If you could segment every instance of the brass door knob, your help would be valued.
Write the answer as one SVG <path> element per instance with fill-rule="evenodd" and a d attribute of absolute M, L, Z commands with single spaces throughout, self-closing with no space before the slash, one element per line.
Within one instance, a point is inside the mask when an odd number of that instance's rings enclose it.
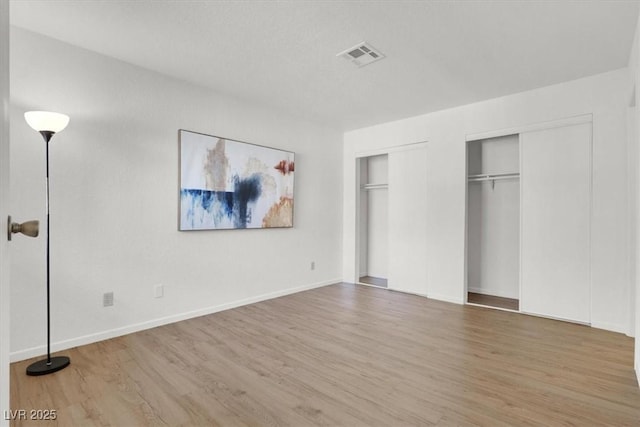
<path fill-rule="evenodd" d="M 35 220 L 27 221 L 23 223 L 13 223 L 10 215 L 8 218 L 8 228 L 7 235 L 10 242 L 12 239 L 12 234 L 19 233 L 23 234 L 30 237 L 37 237 L 39 233 L 39 221 Z"/>

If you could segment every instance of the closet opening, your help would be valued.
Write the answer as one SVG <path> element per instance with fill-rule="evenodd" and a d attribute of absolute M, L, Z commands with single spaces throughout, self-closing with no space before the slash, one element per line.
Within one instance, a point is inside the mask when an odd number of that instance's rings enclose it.
<path fill-rule="evenodd" d="M 358 282 L 366 285 L 387 288 L 388 282 L 388 201 L 388 154 L 357 158 L 359 174 L 359 210 L 358 215 L 359 253 Z"/>
<path fill-rule="evenodd" d="M 518 134 L 467 142 L 467 303 L 516 311 L 520 310 L 520 169 L 519 137 Z"/>

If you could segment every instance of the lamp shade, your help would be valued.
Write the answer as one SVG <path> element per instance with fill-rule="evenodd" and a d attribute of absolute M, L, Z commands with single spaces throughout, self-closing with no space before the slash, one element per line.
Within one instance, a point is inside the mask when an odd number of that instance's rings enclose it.
<path fill-rule="evenodd" d="M 56 133 L 62 131 L 67 125 L 69 121 L 69 116 L 60 113 L 40 111 L 29 111 L 24 114 L 25 119 L 31 128 L 39 132 L 46 131 Z"/>

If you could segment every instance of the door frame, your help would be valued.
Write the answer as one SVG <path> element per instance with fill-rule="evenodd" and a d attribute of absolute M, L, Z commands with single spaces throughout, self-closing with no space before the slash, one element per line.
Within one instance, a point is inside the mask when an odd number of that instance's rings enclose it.
<path fill-rule="evenodd" d="M 3 415 L 0 419 L 0 426 L 8 426 L 9 422 L 4 415 L 10 410 L 10 332 L 9 323 L 10 319 L 9 312 L 10 305 L 9 301 L 10 293 L 9 253 L 8 240 L 6 233 L 10 199 L 9 192 L 10 167 L 9 114 L 9 52 L 10 46 L 9 39 L 10 35 L 9 22 L 9 0 L 0 0 L 0 103 L 2 110 L 2 116 L 0 120 L 0 232 L 2 236 L 0 240 L 0 410 Z"/>

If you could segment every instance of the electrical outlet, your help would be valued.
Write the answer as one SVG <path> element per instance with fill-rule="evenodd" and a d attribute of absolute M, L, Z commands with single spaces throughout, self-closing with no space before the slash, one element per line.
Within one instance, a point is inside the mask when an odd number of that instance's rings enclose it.
<path fill-rule="evenodd" d="M 315 261 L 312 261 L 310 266 L 311 270 L 315 270 Z"/>
<path fill-rule="evenodd" d="M 114 304 L 114 293 L 112 292 L 108 292 L 103 294 L 103 305 L 104 307 L 113 306 Z"/>
<path fill-rule="evenodd" d="M 154 287 L 154 296 L 155 298 L 159 298 L 163 297 L 164 293 L 164 289 L 163 284 L 156 284 Z"/>

